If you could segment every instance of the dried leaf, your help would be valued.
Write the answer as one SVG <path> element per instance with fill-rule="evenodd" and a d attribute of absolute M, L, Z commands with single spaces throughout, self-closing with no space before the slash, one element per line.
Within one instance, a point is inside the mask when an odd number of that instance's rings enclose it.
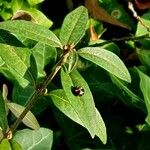
<path fill-rule="evenodd" d="M 91 41 L 95 41 L 99 39 L 97 33 L 96 33 L 94 28 L 91 24 L 90 27 L 90 39 Z"/>
<path fill-rule="evenodd" d="M 22 20 L 31 21 L 35 22 L 34 18 L 27 12 L 23 10 L 20 10 L 16 12 L 11 19 L 14 20 Z"/>
<path fill-rule="evenodd" d="M 101 7 L 99 5 L 97 1 L 98 0 L 85 0 L 85 5 L 92 16 L 101 21 L 102 21 L 115 25 L 131 30 L 131 28 L 127 25 L 123 23 L 122 23 L 114 18 L 110 15 Z"/>
<path fill-rule="evenodd" d="M 135 2 L 138 8 L 141 9 L 146 9 L 150 8 L 150 1 L 144 0 L 146 1 L 142 0 L 135 0 Z"/>

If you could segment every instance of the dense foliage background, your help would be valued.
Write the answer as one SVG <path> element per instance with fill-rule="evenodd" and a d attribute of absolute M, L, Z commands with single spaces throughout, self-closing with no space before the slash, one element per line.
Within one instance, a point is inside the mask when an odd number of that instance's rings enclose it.
<path fill-rule="evenodd" d="M 137 0 L 128 2 L 127 0 L 122 1 L 116 0 L 56 0 L 52 1 L 46 0 L 0 0 L 0 14 L 1 18 L 0 29 L 0 83 L 1 87 L 0 98 L 0 124 L 1 128 L 0 137 L 1 140 L 0 149 L 25 150 L 29 149 L 34 150 L 42 149 L 49 150 L 96 150 L 101 149 L 134 150 L 150 150 L 149 140 L 150 136 L 150 72 L 150 42 L 149 38 L 150 26 L 150 2 Z M 16 125 L 16 118 L 18 118 L 24 109 L 34 99 L 37 101 L 26 116 Z"/>

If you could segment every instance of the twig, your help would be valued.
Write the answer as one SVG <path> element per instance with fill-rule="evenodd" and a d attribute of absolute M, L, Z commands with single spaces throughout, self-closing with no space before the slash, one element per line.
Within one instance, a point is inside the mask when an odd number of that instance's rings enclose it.
<path fill-rule="evenodd" d="M 150 38 L 150 36 L 147 34 L 139 36 L 136 37 L 134 36 L 123 37 L 121 38 L 114 38 L 110 40 L 108 40 L 104 42 L 100 43 L 96 43 L 92 45 L 89 46 L 100 46 L 113 42 L 126 41 L 131 41 L 129 40 L 134 41 L 135 41 L 146 38 Z"/>
<path fill-rule="evenodd" d="M 133 15 L 141 24 L 142 25 L 146 28 L 149 33 L 150 31 L 150 27 L 145 24 L 142 20 L 140 16 L 138 16 L 136 11 L 134 9 L 132 2 L 128 2 L 128 8 L 132 11 Z"/>

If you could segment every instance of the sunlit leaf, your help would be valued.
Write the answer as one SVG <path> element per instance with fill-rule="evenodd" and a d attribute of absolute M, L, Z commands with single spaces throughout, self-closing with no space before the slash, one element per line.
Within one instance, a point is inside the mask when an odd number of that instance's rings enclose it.
<path fill-rule="evenodd" d="M 15 140 L 11 140 L 13 141 L 9 141 L 11 142 L 11 146 L 12 150 L 23 150 L 19 143 L 18 144 Z"/>
<path fill-rule="evenodd" d="M 36 5 L 44 1 L 45 0 L 27 0 L 28 2 L 31 6 Z"/>
<path fill-rule="evenodd" d="M 60 33 L 60 39 L 63 45 L 70 44 L 76 45 L 83 36 L 85 34 L 86 26 L 86 25 L 88 21 L 88 13 L 86 8 L 82 6 L 79 7 L 67 15 L 64 20 Z"/>
<path fill-rule="evenodd" d="M 87 48 L 83 48 L 78 51 L 78 54 L 82 57 L 94 63 L 103 68 L 109 72 L 113 74 L 119 78 L 128 82 L 131 82 L 131 78 L 129 73 L 127 69 L 124 64 L 118 56 L 111 52 L 107 50 L 97 47 L 85 47 Z"/>
<path fill-rule="evenodd" d="M 0 144 L 0 150 L 11 150 L 11 146 L 8 140 L 9 139 L 3 139 Z"/>
<path fill-rule="evenodd" d="M 74 121 L 78 123 L 84 127 L 84 125 L 80 119 L 78 115 L 78 112 L 77 112 L 69 101 L 63 89 L 58 89 L 60 90 L 55 90 L 51 92 L 50 92 L 49 96 L 50 95 L 53 101 L 53 102 L 57 108 L 61 110 L 63 113 Z"/>
<path fill-rule="evenodd" d="M 4 67 L 9 70 L 12 75 L 13 73 L 14 78 L 18 81 L 21 86 L 24 87 L 28 85 L 29 84 L 29 80 L 32 84 L 34 84 L 34 80 L 32 75 L 30 71 L 28 69 L 29 64 L 29 60 L 27 62 L 27 59 L 29 59 L 30 54 L 29 50 L 25 48 L 19 48 L 3 44 L 0 44 L 0 56 L 5 66 Z M 2 68 L 0 68 L 0 69 L 4 69 Z"/>
<path fill-rule="evenodd" d="M 106 133 L 106 128 L 102 118 L 98 111 L 97 111 L 95 107 L 93 98 L 90 90 L 86 82 L 83 78 L 77 71 L 78 70 L 74 70 L 70 73 L 68 73 L 63 70 L 61 70 L 61 80 L 64 91 L 64 92 L 61 90 L 59 90 L 59 95 L 56 95 L 56 90 L 55 93 L 55 95 L 52 95 L 53 101 L 56 106 L 64 113 L 73 120 L 85 127 L 88 130 L 92 137 L 93 137 L 96 135 L 101 139 L 104 144 L 106 143 L 107 136 Z M 75 87 L 82 87 L 84 91 L 84 94 L 82 95 L 75 95 L 73 89 Z M 63 109 L 68 108 L 65 110 Z"/>
<path fill-rule="evenodd" d="M 61 72 L 61 79 L 62 85 L 68 99 L 70 104 L 71 104 L 73 108 L 78 114 L 78 116 L 82 122 L 82 123 L 84 126 L 90 133 L 93 138 L 95 135 L 95 129 L 96 125 L 94 124 L 95 120 L 94 116 L 96 116 L 95 107 L 92 95 L 88 86 L 86 82 L 82 77 L 77 71 L 74 71 L 69 74 L 67 73 L 62 69 Z M 72 91 L 72 88 L 77 86 L 77 87 L 81 86 L 85 90 L 85 94 L 82 96 L 75 96 Z"/>
<path fill-rule="evenodd" d="M 13 21 L 5 21 L 0 23 L 0 29 L 3 29 L 11 32 L 15 34 L 18 34 L 27 38 L 47 44 L 51 46 L 58 47 L 62 47 L 62 46 L 59 40 L 51 31 L 44 27 L 28 21 L 20 20 L 15 20 Z"/>

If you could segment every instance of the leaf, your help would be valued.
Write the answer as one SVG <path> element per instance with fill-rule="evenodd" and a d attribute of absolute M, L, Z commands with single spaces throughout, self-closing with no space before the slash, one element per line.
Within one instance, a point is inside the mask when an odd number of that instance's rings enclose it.
<path fill-rule="evenodd" d="M 106 9 L 103 9 L 103 8 L 99 6 L 98 1 L 99 0 L 85 0 L 85 5 L 88 9 L 88 10 L 92 16 L 101 21 L 102 21 L 115 25 L 125 28 L 130 30 L 131 28 L 127 25 L 122 23 L 111 16 L 104 10 Z"/>
<path fill-rule="evenodd" d="M 24 47 L 24 45 L 13 35 L 8 32 L 9 31 L 0 30 L 0 43 L 7 44 L 8 45 L 20 47 Z"/>
<path fill-rule="evenodd" d="M 21 146 L 14 140 L 11 140 L 13 141 L 9 141 L 11 142 L 11 146 L 12 150 L 23 150 Z"/>
<path fill-rule="evenodd" d="M 136 68 L 139 74 L 140 78 L 140 88 L 143 94 L 145 102 L 147 108 L 148 114 L 145 120 L 150 126 L 150 77 L 149 77 L 138 69 Z"/>
<path fill-rule="evenodd" d="M 63 24 L 61 28 L 60 35 L 60 39 L 63 45 L 70 44 L 76 45 L 78 43 L 85 33 L 86 27 L 88 20 L 88 13 L 86 8 L 82 6 L 79 7 L 67 15 L 64 20 Z"/>
<path fill-rule="evenodd" d="M 27 11 L 33 18 L 37 24 L 44 26 L 48 28 L 50 28 L 52 26 L 53 22 L 46 17 L 42 12 L 34 8 L 31 9 L 30 7 L 30 9 L 26 8 L 25 11 Z"/>
<path fill-rule="evenodd" d="M 23 150 L 50 150 L 52 146 L 53 138 L 53 132 L 50 130 L 45 128 L 41 128 L 37 130 L 31 130 L 27 129 L 21 130 L 16 132 L 13 139 L 14 140 L 20 144 Z"/>
<path fill-rule="evenodd" d="M 72 51 L 71 51 L 69 55 L 68 59 L 67 63 L 68 61 L 67 68 L 68 72 L 71 72 L 76 66 L 78 62 L 78 54 L 76 52 Z"/>
<path fill-rule="evenodd" d="M 145 51 L 142 47 L 142 49 L 136 49 L 136 53 L 138 54 L 138 58 L 139 58 L 141 63 L 144 65 L 149 67 L 150 65 L 150 58 L 149 60 L 150 56 L 150 51 L 146 50 Z"/>
<path fill-rule="evenodd" d="M 67 73 L 63 70 L 61 70 L 61 80 L 64 91 L 66 95 L 63 94 L 63 92 L 59 95 L 60 97 L 59 98 L 55 96 L 54 103 L 54 104 L 68 116 L 72 119 L 79 123 L 87 129 L 93 138 L 96 134 L 97 135 L 105 145 L 107 137 L 106 132 L 106 128 L 104 123 L 100 115 L 96 109 L 95 106 L 91 91 L 90 90 L 86 82 L 83 78 L 77 71 L 78 70 L 74 70 L 69 74 Z M 72 92 L 72 87 L 77 87 L 81 86 L 84 90 L 85 91 L 84 95 L 80 96 L 75 96 Z M 65 108 L 66 105 L 68 109 L 64 110 Z M 103 133 L 103 134 L 100 133 L 104 132 Z M 63 99 L 64 101 L 61 100 Z M 72 116 L 69 115 L 71 114 Z M 59 99 L 59 103 L 58 101 Z"/>
<path fill-rule="evenodd" d="M 32 96 L 36 89 L 35 88 L 33 85 L 29 84 L 27 87 L 23 88 L 17 83 L 15 83 L 13 89 L 13 96 L 12 94 L 13 98 L 12 96 L 13 102 L 14 102 L 23 106 L 27 103 L 27 102 Z"/>
<path fill-rule="evenodd" d="M 32 111 L 29 111 L 26 115 L 22 121 L 25 125 L 33 129 L 37 129 L 41 127 L 40 126 L 34 115 L 30 112 Z M 25 107 L 22 106 L 18 104 L 14 103 L 7 103 L 8 108 L 9 108 L 14 115 L 18 118 L 21 114 L 25 108 Z"/>
<path fill-rule="evenodd" d="M 141 50 L 145 49 L 149 50 L 150 46 L 150 38 L 149 40 L 150 32 L 149 33 L 150 26 L 150 12 L 148 12 L 144 14 L 140 19 L 142 21 L 142 25 L 140 21 L 138 21 L 136 32 L 135 36 L 144 36 L 148 38 L 142 38 L 137 41 L 139 42 L 141 46 Z"/>
<path fill-rule="evenodd" d="M 28 21 L 35 22 L 34 18 L 30 15 L 31 14 L 26 11 L 20 10 L 19 10 L 15 12 L 11 19 L 12 20 L 24 20 Z"/>
<path fill-rule="evenodd" d="M 54 63 L 55 62 L 57 57 L 57 53 L 55 48 L 48 45 L 42 44 L 44 43 L 38 42 L 40 43 L 37 43 L 33 49 L 31 49 L 33 55 L 35 59 L 37 67 L 38 78 L 44 77 L 47 74 L 44 72 L 44 68 L 46 64 L 47 65 L 49 62 L 53 62 Z"/>
<path fill-rule="evenodd" d="M 40 11 L 34 8 L 23 8 L 18 10 L 14 13 L 14 14 L 11 19 L 13 20 L 17 20 L 21 19 L 22 20 L 31 21 L 40 25 L 44 26 L 48 28 L 50 28 L 52 25 L 53 24 L 51 20 L 50 20 Z"/>
<path fill-rule="evenodd" d="M 0 23 L 0 29 L 6 30 L 11 32 L 15 34 L 18 34 L 27 38 L 37 41 L 39 41 L 46 44 L 51 45 L 49 46 L 59 47 L 61 48 L 62 46 L 59 40 L 51 31 L 44 27 L 28 21 L 20 20 L 15 20 L 11 21 L 5 21 Z"/>
<path fill-rule="evenodd" d="M 27 0 L 29 4 L 29 5 L 33 6 L 38 4 L 44 1 L 45 0 Z"/>
<path fill-rule="evenodd" d="M 92 137 L 96 136 L 95 135 L 95 130 L 96 126 L 94 122 L 95 122 L 95 120 L 94 116 L 96 116 L 94 101 L 91 93 L 89 88 L 87 84 L 80 74 L 76 71 L 74 71 L 69 74 L 67 73 L 62 69 L 61 72 L 61 82 L 64 90 L 68 99 L 70 104 L 71 104 L 73 108 L 78 114 L 79 119 L 83 122 L 82 123 L 87 130 L 88 130 Z M 72 88 L 76 86 L 80 86 L 84 88 L 85 92 L 86 93 L 82 96 L 75 96 L 72 92 Z"/>
<path fill-rule="evenodd" d="M 2 94 L 0 91 L 0 129 L 1 127 L 4 134 L 7 129 L 8 125 L 6 112 L 4 98 L 3 100 Z"/>
<path fill-rule="evenodd" d="M 138 8 L 141 9 L 146 9 L 150 8 L 150 2 L 149 1 L 135 0 L 135 2 Z"/>
<path fill-rule="evenodd" d="M 96 135 L 100 138 L 104 145 L 105 143 L 106 145 L 107 139 L 106 127 L 102 118 L 98 110 L 96 108 L 96 117 L 97 121 L 96 126 L 96 132 L 95 130 Z"/>
<path fill-rule="evenodd" d="M 3 139 L 4 135 L 4 134 L 1 127 L 0 128 L 0 141 Z"/>
<path fill-rule="evenodd" d="M 11 8 L 13 12 L 17 12 L 15 11 L 20 10 L 23 5 L 25 5 L 23 2 L 23 0 L 12 0 L 11 3 Z"/>
<path fill-rule="evenodd" d="M 149 36 L 150 34 L 146 27 L 144 26 L 142 26 L 144 25 L 140 23 L 142 22 L 138 22 L 136 33 L 136 36 L 140 36 L 148 34 Z M 149 18 L 145 15 L 145 17 L 140 19 L 142 20 L 141 21 L 148 27 L 150 27 L 150 22 Z M 146 14 L 149 16 L 149 13 Z"/>
<path fill-rule="evenodd" d="M 49 94 L 53 101 L 53 102 L 57 108 L 61 111 L 67 116 L 71 119 L 84 127 L 84 125 L 80 119 L 78 115 L 78 112 L 76 110 L 69 101 L 63 89 L 57 89 L 59 90 L 55 90 L 51 92 L 49 93 L 51 94 Z"/>
<path fill-rule="evenodd" d="M 51 99 L 52 97 L 53 102 L 59 110 L 60 110 L 67 116 L 71 119 L 84 127 L 84 125 L 81 119 L 80 118 L 79 113 L 81 112 L 77 112 L 77 108 L 76 110 L 69 101 L 65 94 L 64 90 L 60 89 L 59 90 L 55 90 L 50 93 Z M 107 136 L 106 132 L 106 128 L 102 118 L 101 117 L 101 116 L 98 111 L 97 109 L 96 111 L 96 115 L 95 117 L 93 116 L 94 120 L 95 119 L 96 129 L 95 134 L 101 139 L 104 144 L 106 144 Z"/>
<path fill-rule="evenodd" d="M 6 84 L 3 84 L 2 92 L 2 96 L 5 102 L 6 99 L 7 101 L 8 92 L 8 88 Z"/>
<path fill-rule="evenodd" d="M 78 54 L 82 57 L 94 63 L 103 68 L 109 72 L 113 74 L 119 78 L 128 82 L 131 82 L 131 78 L 129 73 L 123 62 L 122 62 L 118 56 L 111 52 L 101 48 L 97 47 L 85 47 L 87 48 L 83 48 L 79 50 L 78 49 Z"/>
<path fill-rule="evenodd" d="M 34 84 L 34 80 L 32 75 L 30 71 L 28 69 L 28 65 L 26 60 L 27 58 L 31 54 L 27 53 L 29 52 L 28 49 L 24 48 L 19 48 L 11 46 L 6 45 L 4 44 L 0 44 L 0 56 L 4 63 L 7 69 L 13 74 L 15 78 L 19 83 L 22 87 L 24 87 L 28 85 L 29 83 L 29 81 Z"/>
<path fill-rule="evenodd" d="M 121 81 L 117 78 L 115 76 L 111 75 L 112 82 L 117 86 L 120 87 L 118 88 L 122 90 L 120 91 L 124 94 L 123 95 L 125 95 L 125 99 L 122 98 L 122 96 L 122 94 L 120 98 L 121 98 L 124 100 L 122 101 L 129 105 L 133 105 L 137 107 L 138 108 L 140 108 L 144 113 L 145 111 L 144 103 L 143 101 L 140 97 L 135 94 L 129 89 L 127 85 L 126 85 Z M 117 94 L 120 95 L 120 93 Z M 126 96 L 128 95 L 129 97 Z"/>
<path fill-rule="evenodd" d="M 0 150 L 11 150 L 11 147 L 9 142 L 8 139 L 3 139 L 1 143 L 0 144 Z"/>

